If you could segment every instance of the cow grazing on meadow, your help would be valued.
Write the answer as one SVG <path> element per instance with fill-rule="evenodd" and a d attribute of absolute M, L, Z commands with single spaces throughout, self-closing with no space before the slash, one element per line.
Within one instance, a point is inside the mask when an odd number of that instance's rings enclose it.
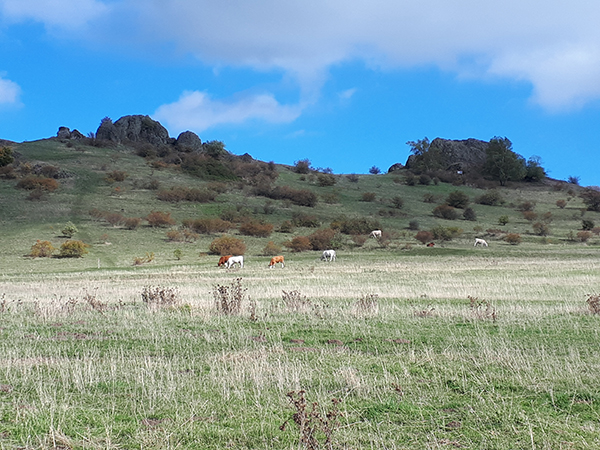
<path fill-rule="evenodd" d="M 483 248 L 483 246 L 488 247 L 488 243 L 483 239 L 477 238 L 475 240 L 474 246 L 477 246 L 479 243 Z"/>
<path fill-rule="evenodd" d="M 333 261 L 336 260 L 336 254 L 335 250 L 326 250 L 322 252 L 321 260 L 329 261 Z"/>
<path fill-rule="evenodd" d="M 244 264 L 244 260 L 243 256 L 231 256 L 227 261 L 226 265 L 227 269 L 232 268 L 235 264 L 239 264 L 240 268 L 243 268 Z"/>
<path fill-rule="evenodd" d="M 374 230 L 370 233 L 370 237 L 372 237 L 376 239 L 381 239 L 382 235 L 382 231 L 380 230 Z"/>
<path fill-rule="evenodd" d="M 232 255 L 227 255 L 225 256 L 221 256 L 218 263 L 218 267 L 220 267 L 226 264 L 230 257 L 231 259 Z"/>
<path fill-rule="evenodd" d="M 281 267 L 284 268 L 284 256 L 276 256 L 272 258 L 271 259 L 268 267 L 272 269 L 277 263 L 281 263 Z"/>

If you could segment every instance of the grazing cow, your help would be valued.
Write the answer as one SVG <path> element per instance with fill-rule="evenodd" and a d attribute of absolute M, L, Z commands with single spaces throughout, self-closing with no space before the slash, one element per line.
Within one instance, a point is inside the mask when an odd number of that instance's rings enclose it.
<path fill-rule="evenodd" d="M 330 261 L 336 260 L 336 254 L 335 250 L 326 250 L 322 253 L 321 260 Z"/>
<path fill-rule="evenodd" d="M 382 231 L 380 230 L 374 230 L 370 233 L 370 237 L 372 237 L 376 239 L 381 239 L 382 235 Z"/>
<path fill-rule="evenodd" d="M 482 246 L 488 247 L 488 244 L 484 239 L 476 238 L 475 237 L 475 241 L 474 246 L 477 246 L 479 244 Z"/>
<path fill-rule="evenodd" d="M 239 264 L 242 269 L 244 264 L 244 260 L 243 256 L 231 256 L 227 261 L 226 265 L 227 269 L 228 269 L 235 265 L 235 264 Z"/>
<path fill-rule="evenodd" d="M 435 245 L 435 243 L 433 242 L 431 242 L 427 244 L 427 247 L 434 247 Z"/>
<path fill-rule="evenodd" d="M 281 267 L 284 268 L 284 257 L 282 256 L 276 256 L 270 259 L 269 268 L 273 268 L 277 263 L 281 263 Z"/>
<path fill-rule="evenodd" d="M 227 255 L 225 256 L 221 256 L 218 263 L 218 267 L 220 267 L 226 264 L 230 257 L 231 259 L 232 255 Z"/>

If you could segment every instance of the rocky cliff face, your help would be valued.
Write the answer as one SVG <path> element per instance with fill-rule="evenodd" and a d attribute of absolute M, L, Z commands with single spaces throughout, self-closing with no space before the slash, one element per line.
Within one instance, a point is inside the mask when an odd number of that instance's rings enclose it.
<path fill-rule="evenodd" d="M 133 142 L 147 142 L 153 145 L 160 145 L 171 144 L 174 140 L 171 139 L 167 130 L 158 122 L 148 116 L 138 115 L 131 115 L 122 117 L 114 123 L 108 119 L 103 120 L 96 133 L 96 138 L 118 142 L 130 141 Z"/>
<path fill-rule="evenodd" d="M 445 170 L 467 170 L 482 166 L 485 162 L 488 142 L 475 139 L 457 140 L 452 140 L 437 138 L 430 143 L 430 150 L 438 150 L 446 165 Z M 407 160 L 405 167 L 409 170 L 416 159 L 415 155 L 410 155 Z"/>

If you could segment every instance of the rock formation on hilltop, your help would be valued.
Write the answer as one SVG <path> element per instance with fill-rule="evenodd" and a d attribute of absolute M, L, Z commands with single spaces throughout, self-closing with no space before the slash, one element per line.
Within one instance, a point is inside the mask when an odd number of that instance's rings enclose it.
<path fill-rule="evenodd" d="M 96 138 L 116 142 L 147 142 L 153 145 L 159 145 L 170 144 L 174 141 L 169 137 L 168 131 L 159 122 L 154 120 L 148 116 L 138 115 L 130 115 L 122 117 L 114 123 L 108 118 L 103 119 L 96 133 Z"/>

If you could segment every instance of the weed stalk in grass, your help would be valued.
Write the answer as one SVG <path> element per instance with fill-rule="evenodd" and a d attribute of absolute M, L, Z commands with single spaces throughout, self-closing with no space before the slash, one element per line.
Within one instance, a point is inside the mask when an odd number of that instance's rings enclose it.
<path fill-rule="evenodd" d="M 600 314 L 600 295 L 595 294 L 597 295 L 591 294 L 593 295 L 589 295 L 587 300 L 585 301 L 587 302 L 589 311 L 593 314 Z"/>
<path fill-rule="evenodd" d="M 174 307 L 180 304 L 179 293 L 177 289 L 160 286 L 152 287 L 148 286 L 143 289 L 141 296 L 144 303 L 150 308 L 155 309 Z"/>
<path fill-rule="evenodd" d="M 217 310 L 222 313 L 228 315 L 236 315 L 241 312 L 244 299 L 246 295 L 247 289 L 242 286 L 242 278 L 237 278 L 231 282 L 231 286 L 220 285 L 218 284 L 213 287 L 213 296 Z"/>

